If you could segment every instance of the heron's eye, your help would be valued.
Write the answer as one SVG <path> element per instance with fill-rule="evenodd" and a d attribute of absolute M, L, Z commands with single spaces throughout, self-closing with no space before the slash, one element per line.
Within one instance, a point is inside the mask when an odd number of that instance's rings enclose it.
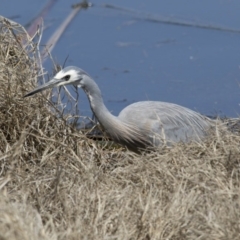
<path fill-rule="evenodd" d="M 70 79 L 70 75 L 66 75 L 64 78 L 65 81 L 68 81 Z"/>

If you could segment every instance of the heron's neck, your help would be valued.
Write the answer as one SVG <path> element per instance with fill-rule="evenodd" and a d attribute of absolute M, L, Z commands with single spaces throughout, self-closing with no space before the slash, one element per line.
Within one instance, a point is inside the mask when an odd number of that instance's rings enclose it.
<path fill-rule="evenodd" d="M 99 122 L 104 128 L 108 133 L 108 129 L 111 128 L 112 124 L 116 124 L 121 120 L 118 120 L 116 116 L 112 115 L 106 107 L 103 100 L 100 89 L 99 88 L 97 84 L 92 80 L 91 82 L 91 86 L 87 86 L 89 87 L 84 89 L 88 97 L 90 104 L 92 110 Z"/>
<path fill-rule="evenodd" d="M 128 146 L 132 150 L 136 149 L 134 142 L 139 146 L 145 146 L 146 141 L 144 135 L 142 135 L 137 126 L 134 126 L 128 123 L 123 121 L 117 117 L 111 114 L 104 104 L 102 97 L 101 92 L 96 83 L 91 79 L 88 80 L 88 85 L 84 87 L 84 91 L 85 91 L 88 97 L 90 104 L 92 110 L 99 122 L 110 137 L 121 144 Z"/>

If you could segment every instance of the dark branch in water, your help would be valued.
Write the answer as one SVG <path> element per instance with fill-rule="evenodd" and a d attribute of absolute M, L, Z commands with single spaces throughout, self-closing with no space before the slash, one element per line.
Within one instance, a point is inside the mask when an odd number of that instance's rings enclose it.
<path fill-rule="evenodd" d="M 88 2 L 87 0 L 83 0 L 82 2 L 75 4 L 72 5 L 73 10 L 74 9 L 80 7 L 84 9 L 86 9 L 93 6 L 93 4 Z"/>
<path fill-rule="evenodd" d="M 166 17 L 154 15 L 144 12 L 139 11 L 132 9 L 121 7 L 114 5 L 108 4 L 104 4 L 103 7 L 121 11 L 137 15 L 139 15 L 137 18 L 142 20 L 154 22 L 159 23 L 169 24 L 174 25 L 178 25 L 187 27 L 191 27 L 207 29 L 212 30 L 224 31 L 231 32 L 240 33 L 240 29 L 234 29 L 220 26 L 208 24 L 194 23 L 196 22 L 182 20 L 178 19 L 173 19 L 169 17 Z"/>

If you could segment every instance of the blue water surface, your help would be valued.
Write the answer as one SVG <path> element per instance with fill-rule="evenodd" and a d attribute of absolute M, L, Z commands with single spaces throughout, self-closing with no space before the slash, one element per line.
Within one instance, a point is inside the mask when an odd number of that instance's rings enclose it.
<path fill-rule="evenodd" d="M 54 59 L 62 64 L 68 56 L 67 65 L 76 65 L 87 71 L 98 83 L 107 106 L 116 116 L 123 108 L 131 103 L 142 100 L 154 100 L 171 102 L 185 106 L 207 115 L 221 115 L 231 117 L 237 117 L 240 112 L 240 33 L 192 27 L 162 23 L 158 21 L 162 16 L 175 21 L 188 21 L 193 23 L 209 25 L 240 30 L 240 21 L 239 17 L 240 1 L 236 0 L 203 0 L 199 1 L 193 0 L 153 0 L 149 1 L 137 0 L 128 1 L 124 0 L 120 1 L 114 0 L 109 1 L 93 0 L 93 7 L 80 12 L 68 28 L 52 52 Z M 0 2 L 0 14 L 25 25 L 38 14 L 48 1 L 13 0 Z M 46 29 L 41 43 L 45 44 L 51 35 L 71 11 L 71 5 L 77 2 L 59 0 L 52 9 L 44 22 Z M 81 114 L 90 116 L 91 112 L 88 101 L 84 93 L 79 89 Z M 109 4 L 124 8 L 124 10 L 106 8 L 104 4 Z M 50 70 L 52 65 L 49 60 L 44 67 Z"/>

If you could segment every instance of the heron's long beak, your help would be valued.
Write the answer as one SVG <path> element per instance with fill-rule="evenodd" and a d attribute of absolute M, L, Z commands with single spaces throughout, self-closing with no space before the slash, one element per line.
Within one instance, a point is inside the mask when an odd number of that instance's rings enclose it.
<path fill-rule="evenodd" d="M 32 91 L 28 93 L 24 96 L 24 98 L 27 97 L 31 96 L 46 89 L 52 88 L 56 86 L 59 86 L 57 85 L 63 81 L 60 79 L 52 78 L 54 79 L 52 79 L 48 82 L 38 87 Z"/>

